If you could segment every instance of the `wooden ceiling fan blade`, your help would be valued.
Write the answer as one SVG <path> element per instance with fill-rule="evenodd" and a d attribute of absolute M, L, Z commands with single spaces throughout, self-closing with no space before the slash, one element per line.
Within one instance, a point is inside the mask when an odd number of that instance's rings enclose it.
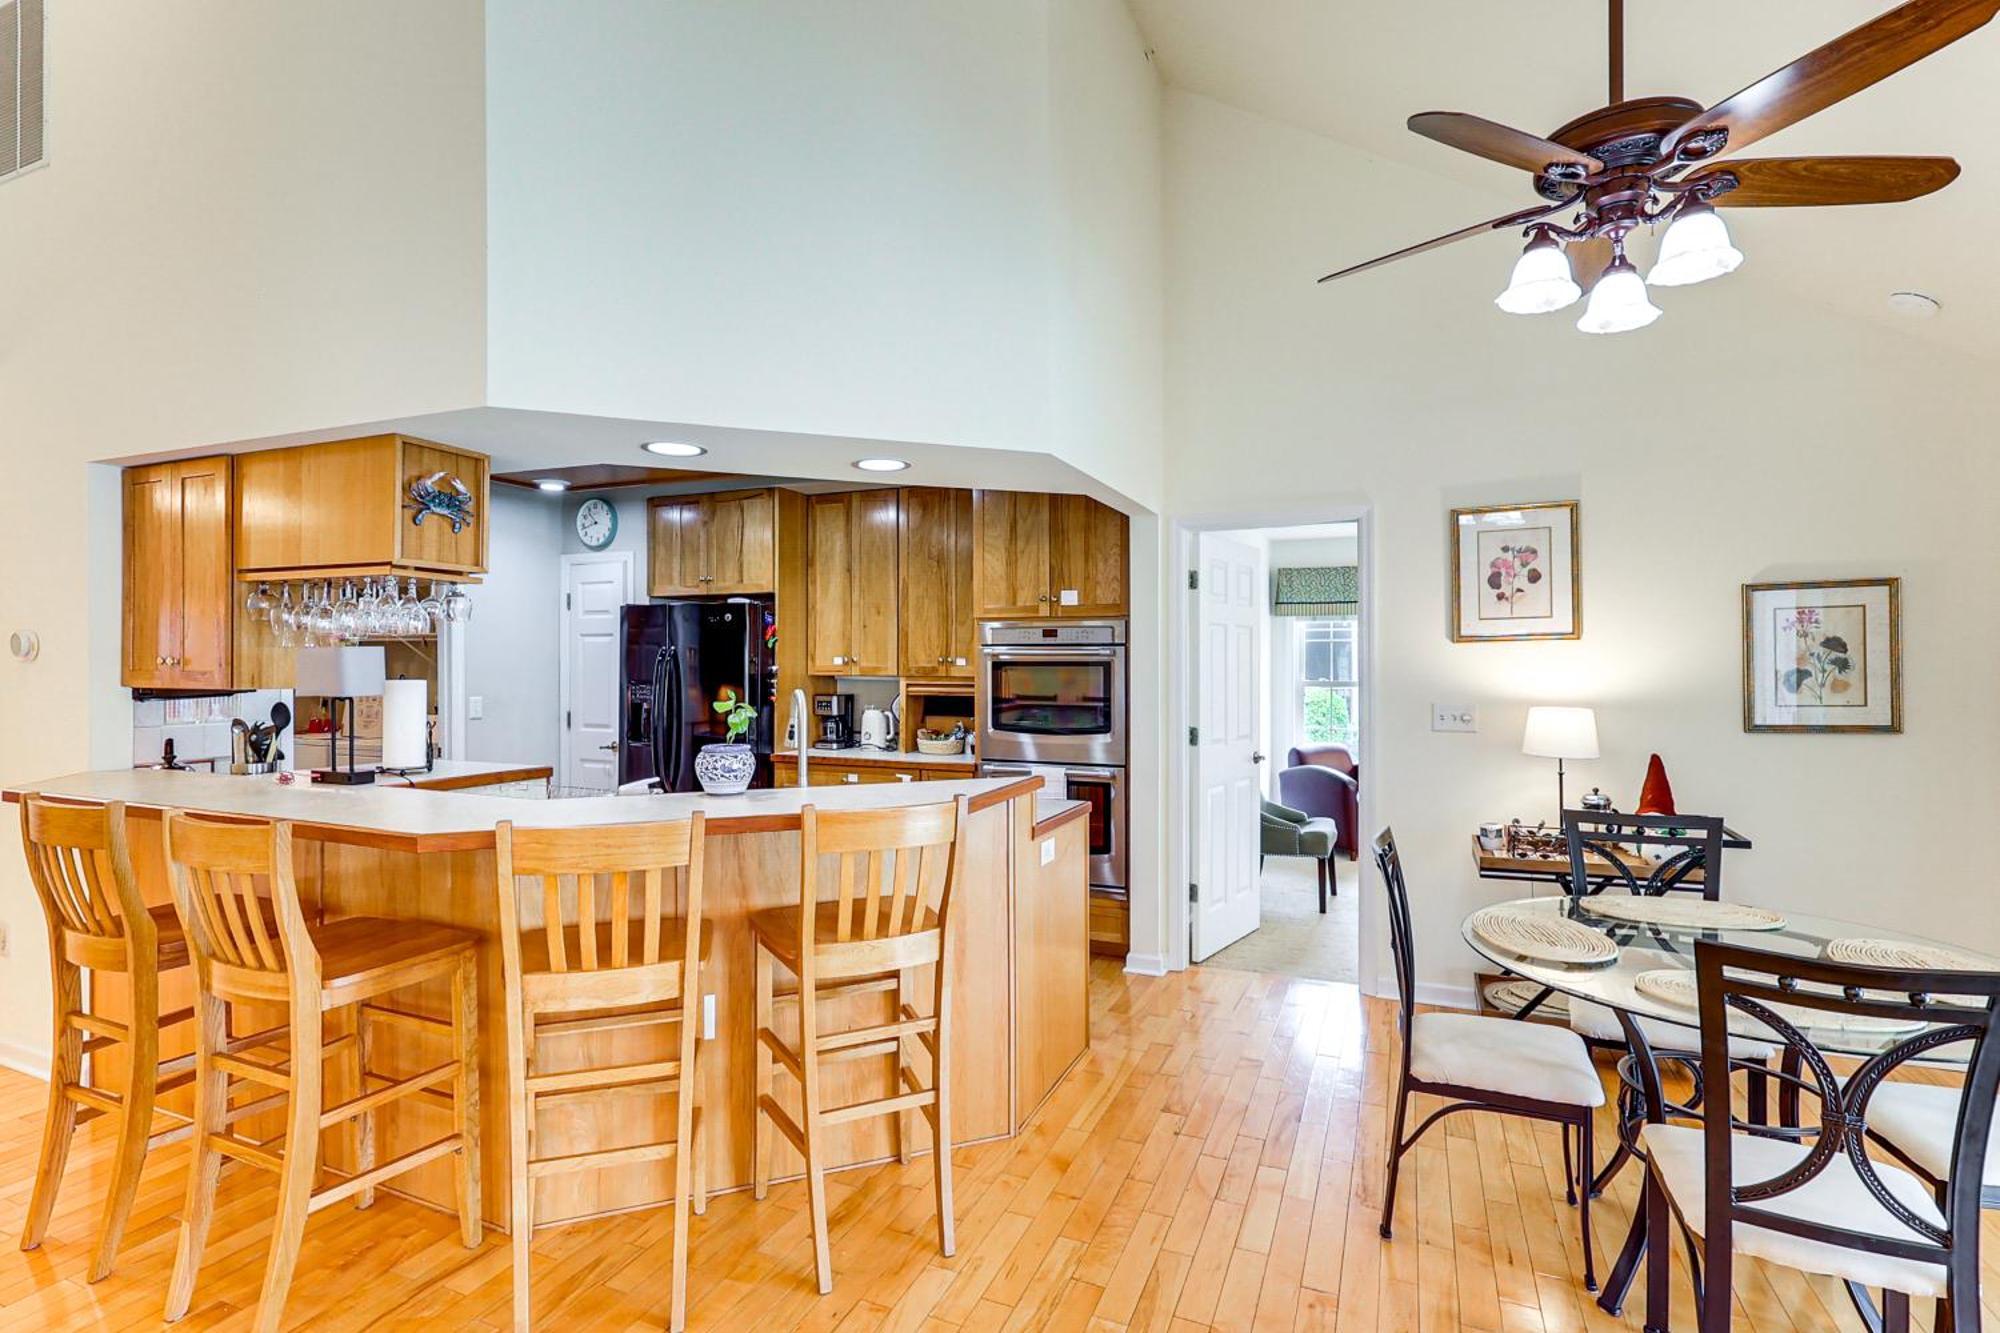
<path fill-rule="evenodd" d="M 1601 171 L 1604 165 L 1596 159 L 1548 139 L 1464 113 L 1432 111 L 1410 116 L 1407 128 L 1426 137 L 1477 156 L 1537 174 L 1545 173 L 1554 166 L 1580 170 L 1583 176 Z"/>
<path fill-rule="evenodd" d="M 1719 151 L 1735 151 L 1848 97 L 1925 58 L 1987 23 L 2000 11 L 2000 0 L 1911 0 L 1804 55 L 1689 120 L 1670 135 L 1663 146 L 1663 161 L 1671 161 L 1674 151 L 1698 134 L 1718 129 L 1727 130 L 1727 143 Z"/>
<path fill-rule="evenodd" d="M 1361 272 L 1481 234 L 1521 226 L 1568 206 L 1571 200 L 1546 204 L 1468 226 L 1322 276 L 1316 282 L 1323 283 Z"/>
<path fill-rule="evenodd" d="M 1587 293 L 1613 261 L 1614 249 L 1612 241 L 1606 236 L 1565 243 L 1564 249 L 1570 263 L 1572 279 Z"/>
<path fill-rule="evenodd" d="M 1717 207 L 1766 207 L 1817 206 L 1900 202 L 1926 195 L 1944 187 L 1959 175 L 1959 163 L 1948 157 L 1876 156 L 1808 157 L 1736 160 L 1706 168 L 1686 178 L 1689 183 L 1725 174 L 1735 176 L 1738 185 L 1714 197 Z"/>

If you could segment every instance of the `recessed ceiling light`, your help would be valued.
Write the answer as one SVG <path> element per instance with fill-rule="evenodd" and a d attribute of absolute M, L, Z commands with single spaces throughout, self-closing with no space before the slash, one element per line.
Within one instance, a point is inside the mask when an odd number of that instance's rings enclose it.
<path fill-rule="evenodd" d="M 536 480 L 535 484 L 538 490 L 545 492 L 558 493 L 566 491 L 570 485 L 567 481 L 555 478 L 543 478 Z"/>
<path fill-rule="evenodd" d="M 1914 291 L 1895 291 L 1888 298 L 1888 304 L 1894 312 L 1907 316 L 1921 318 L 1933 316 L 1941 309 L 1941 304 L 1936 298 Z"/>
<path fill-rule="evenodd" d="M 854 462 L 853 466 L 861 470 L 873 472 L 895 472 L 905 470 L 911 465 L 906 461 L 890 458 L 864 458 Z"/>
<path fill-rule="evenodd" d="M 673 457 L 689 458 L 703 455 L 707 453 L 706 447 L 684 442 L 660 440 L 643 443 L 642 447 L 645 451 L 658 455 Z"/>

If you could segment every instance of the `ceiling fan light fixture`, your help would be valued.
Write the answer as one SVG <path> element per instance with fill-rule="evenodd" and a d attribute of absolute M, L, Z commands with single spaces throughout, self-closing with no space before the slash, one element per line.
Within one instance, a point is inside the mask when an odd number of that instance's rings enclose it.
<path fill-rule="evenodd" d="M 1726 226 L 1711 204 L 1695 203 L 1680 210 L 1662 237 L 1657 259 L 1645 280 L 1652 286 L 1683 286 L 1701 282 L 1733 272 L 1743 261 L 1744 255 L 1733 245 Z"/>
<path fill-rule="evenodd" d="M 1593 286 L 1586 309 L 1575 325 L 1580 331 L 1596 334 L 1619 333 L 1643 328 L 1658 318 L 1662 311 L 1651 303 L 1646 290 L 1646 282 L 1621 253 Z"/>
<path fill-rule="evenodd" d="M 1574 280 L 1568 258 L 1561 246 L 1545 231 L 1539 230 L 1516 261 L 1507 289 L 1494 298 L 1495 305 L 1506 313 L 1521 315 L 1549 313 L 1573 304 L 1583 293 Z"/>

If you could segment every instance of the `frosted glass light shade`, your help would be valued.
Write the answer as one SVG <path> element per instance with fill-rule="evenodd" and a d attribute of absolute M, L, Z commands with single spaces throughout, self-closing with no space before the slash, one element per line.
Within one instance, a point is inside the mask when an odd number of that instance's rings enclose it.
<path fill-rule="evenodd" d="M 1530 244 L 1516 261 L 1507 289 L 1494 299 L 1497 307 L 1510 314 L 1537 314 L 1551 312 L 1571 304 L 1581 296 L 1581 289 L 1574 280 L 1566 253 L 1553 240 L 1541 239 Z"/>
<path fill-rule="evenodd" d="M 1594 710 L 1587 707 L 1553 706 L 1534 706 L 1529 709 L 1523 736 L 1522 751 L 1525 755 L 1563 759 L 1594 759 L 1600 757 Z"/>
<path fill-rule="evenodd" d="M 1645 327 L 1660 316 L 1661 310 L 1650 302 L 1644 281 L 1628 261 L 1621 258 L 1605 271 L 1593 287 L 1585 310 L 1575 326 L 1581 331 L 1596 334 L 1618 333 Z"/>
<path fill-rule="evenodd" d="M 1682 212 L 1670 225 L 1662 238 L 1657 259 L 1645 281 L 1654 286 L 1678 286 L 1694 284 L 1729 273 L 1740 265 L 1744 257 L 1732 244 L 1726 225 L 1712 207 L 1699 207 Z"/>

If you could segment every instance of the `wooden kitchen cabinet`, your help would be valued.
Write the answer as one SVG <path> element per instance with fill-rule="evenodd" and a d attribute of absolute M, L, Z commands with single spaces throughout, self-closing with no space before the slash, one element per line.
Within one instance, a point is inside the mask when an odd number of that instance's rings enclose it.
<path fill-rule="evenodd" d="M 896 676 L 898 672 L 898 491 L 885 489 L 811 496 L 808 503 L 808 608 L 807 669 L 810 674 L 832 676 Z"/>
<path fill-rule="evenodd" d="M 970 679 L 974 675 L 975 613 L 973 590 L 973 494 L 962 489 L 924 487 L 901 490 L 899 525 L 900 601 L 898 620 L 900 672 L 906 678 Z"/>
<path fill-rule="evenodd" d="M 233 461 L 224 456 L 129 468 L 124 475 L 124 539 L 123 684 L 144 689 L 227 690 L 233 687 L 236 588 L 232 553 Z"/>
<path fill-rule="evenodd" d="M 1128 610 L 1129 521 L 1125 515 L 1086 496 L 980 490 L 974 493 L 974 598 L 977 618 L 1094 617 L 1126 615 Z"/>
<path fill-rule="evenodd" d="M 388 434 L 243 454 L 236 458 L 235 555 L 238 575 L 274 581 L 391 574 L 462 581 L 485 573 L 488 547 L 489 461 L 485 455 L 407 436 Z M 455 531 L 447 514 L 418 509 L 411 488 L 434 477 L 440 493 L 468 496 L 470 509 Z"/>
<path fill-rule="evenodd" d="M 654 597 L 769 594 L 776 588 L 777 542 L 774 492 L 767 488 L 681 497 L 656 497 L 649 501 L 649 594 Z"/>

